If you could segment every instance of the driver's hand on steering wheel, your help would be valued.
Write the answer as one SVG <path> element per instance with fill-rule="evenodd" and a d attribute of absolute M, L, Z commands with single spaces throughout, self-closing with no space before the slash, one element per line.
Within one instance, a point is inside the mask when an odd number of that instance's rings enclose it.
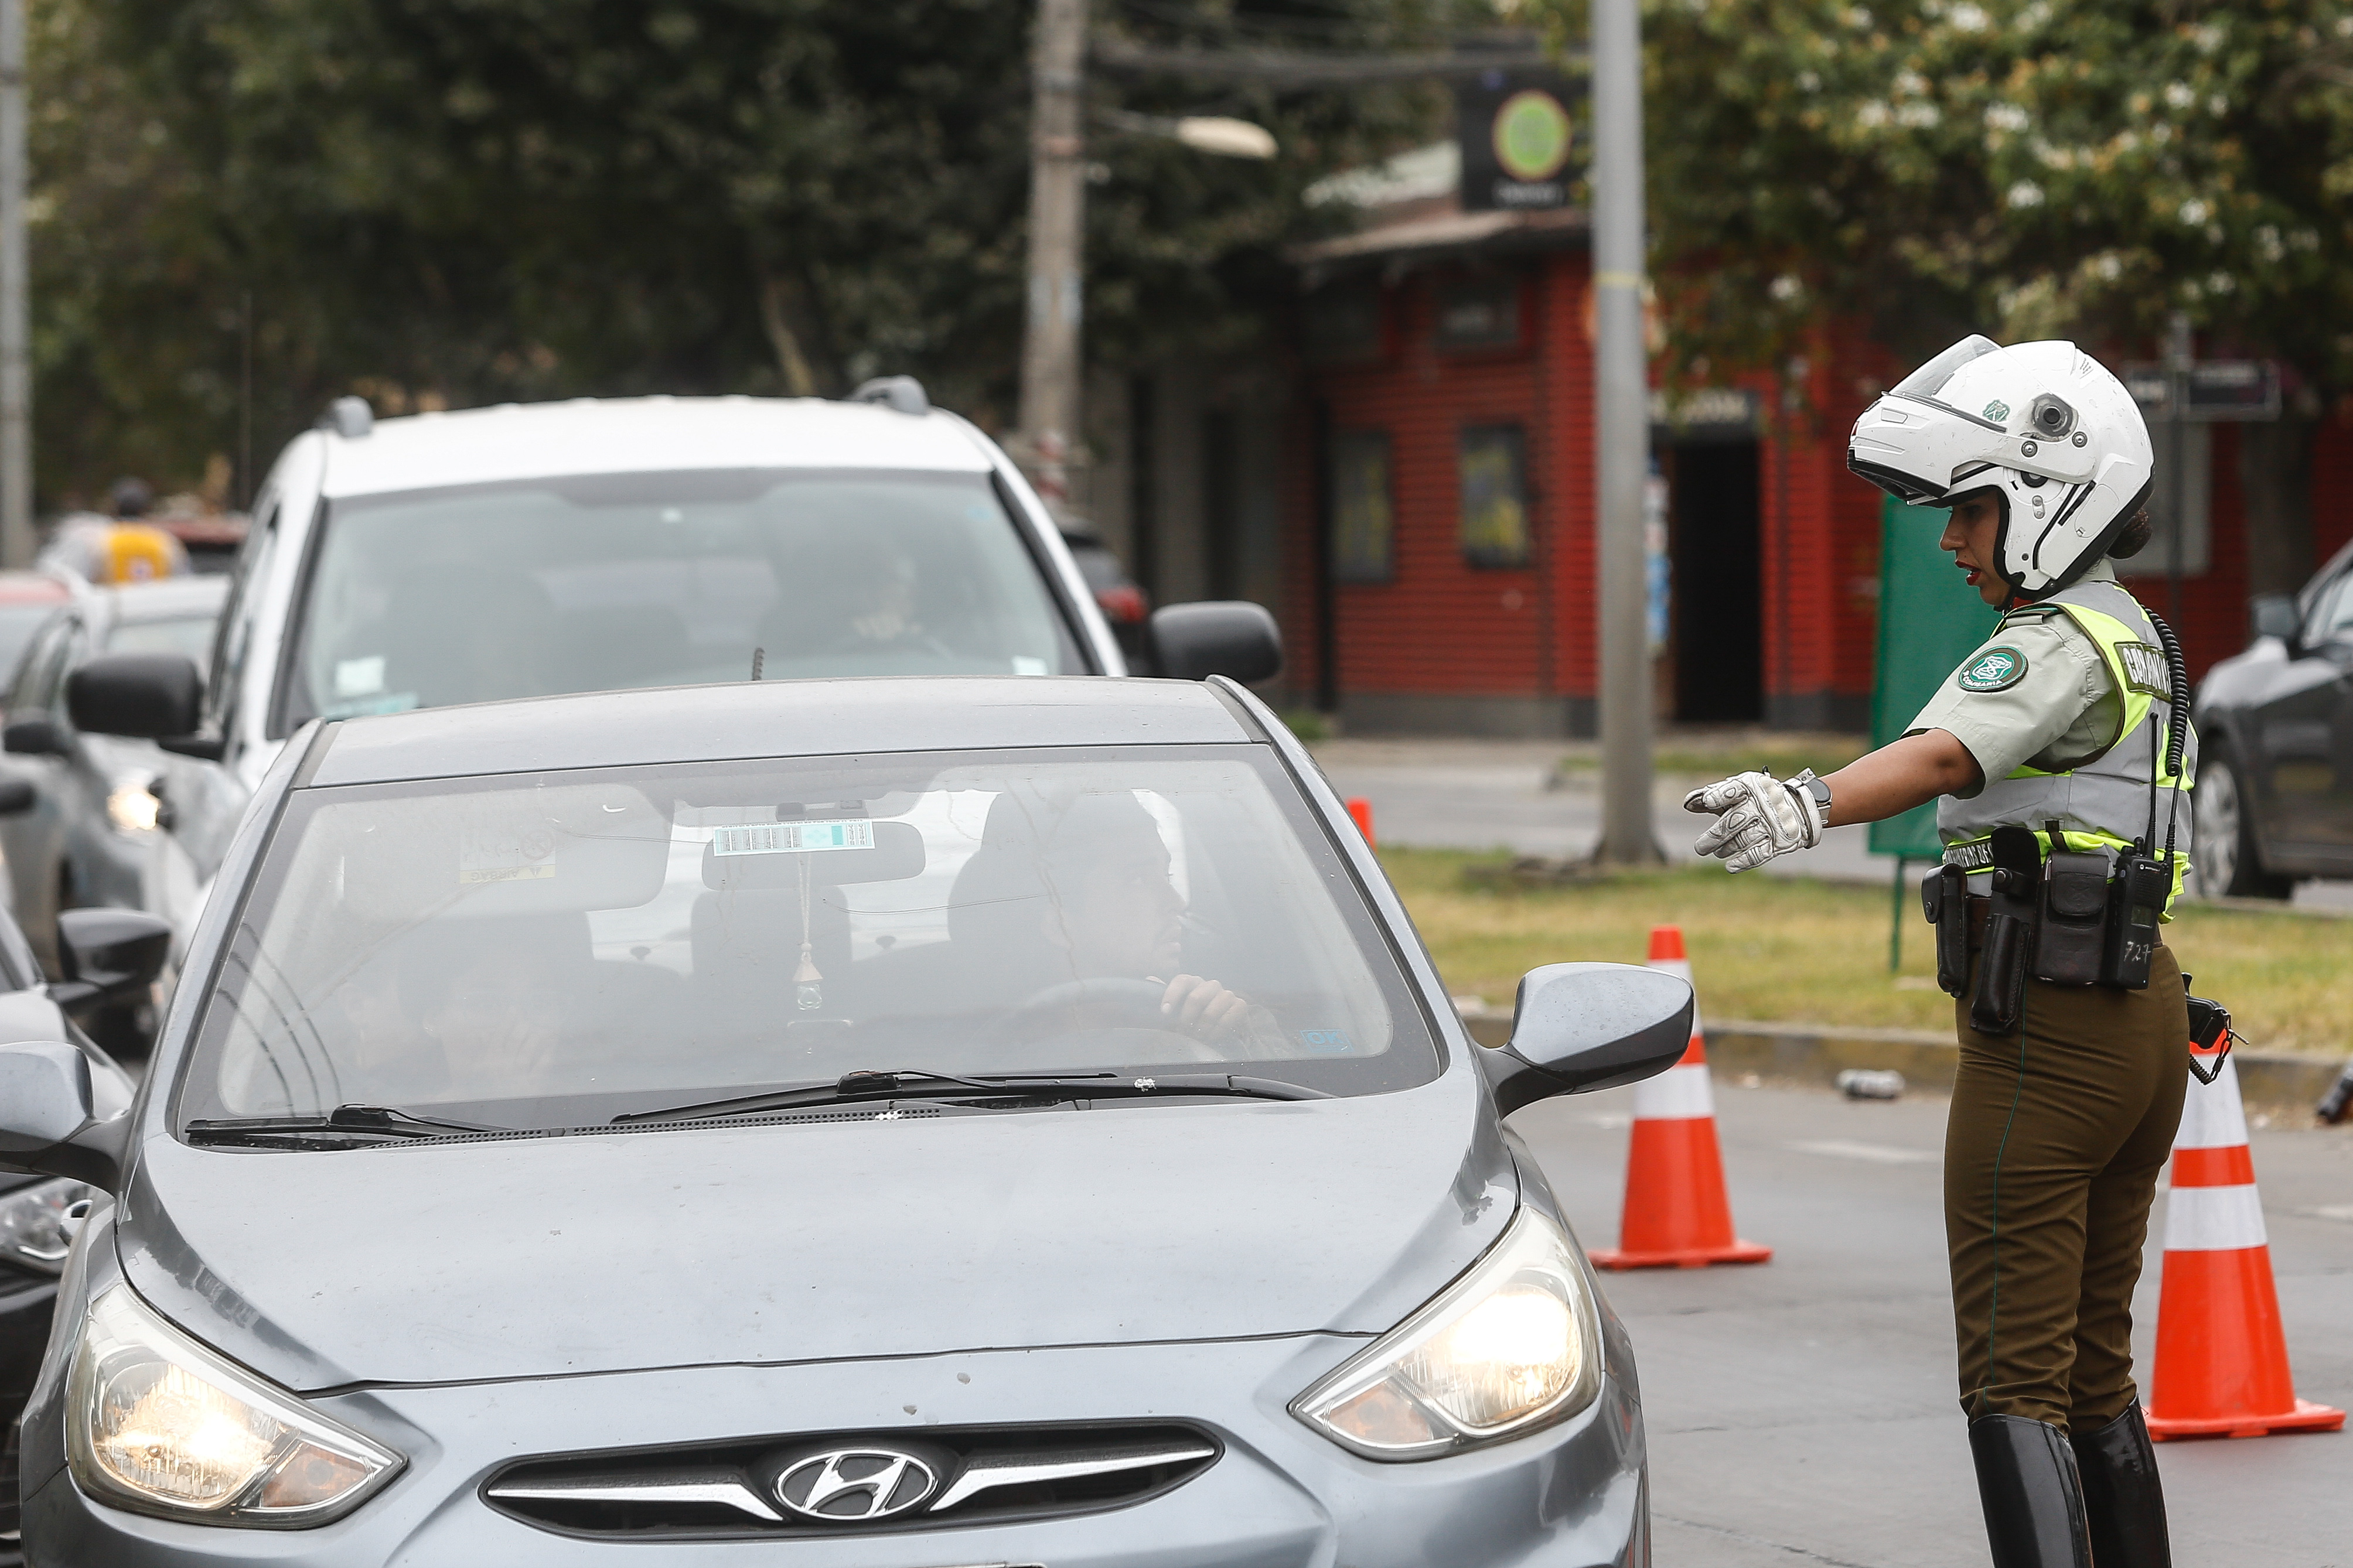
<path fill-rule="evenodd" d="M 1208 1041 L 1224 1034 L 1240 1037 L 1247 1035 L 1250 1004 L 1217 982 L 1198 975 L 1180 974 L 1166 983 L 1159 1008 L 1169 1027 Z M 1159 976 L 1146 976 L 1147 980 L 1157 982 Z"/>

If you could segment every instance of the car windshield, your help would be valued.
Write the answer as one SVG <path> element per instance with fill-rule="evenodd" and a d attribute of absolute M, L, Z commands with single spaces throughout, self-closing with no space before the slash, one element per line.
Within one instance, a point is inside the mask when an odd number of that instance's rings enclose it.
<path fill-rule="evenodd" d="M 202 668 L 209 659 L 216 618 L 210 615 L 117 623 L 107 637 L 107 650 L 111 653 L 170 653 L 183 655 Z"/>
<path fill-rule="evenodd" d="M 303 721 L 536 695 L 748 679 L 757 656 L 765 677 L 1089 673 L 1088 668 L 1013 522 L 985 475 L 726 470 L 558 479 L 343 499 L 332 502 L 299 616 L 299 650 L 275 728 L 285 734 Z"/>
<path fill-rule="evenodd" d="M 356 1103 L 509 1127 L 581 1126 L 648 1108 L 834 1081 L 856 1070 L 1016 1074 L 1229 1070 L 1344 1095 L 1405 1087 L 1435 1074 L 1435 1046 L 1376 924 L 1296 788 L 1263 746 L 1097 749 L 690 764 L 296 791 L 265 858 L 201 1026 L 180 1109 L 187 1120 L 309 1117 Z"/>

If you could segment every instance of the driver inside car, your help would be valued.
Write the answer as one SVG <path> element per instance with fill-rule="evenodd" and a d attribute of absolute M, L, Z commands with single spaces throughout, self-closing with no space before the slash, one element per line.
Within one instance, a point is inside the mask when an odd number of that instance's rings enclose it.
<path fill-rule="evenodd" d="M 1213 1045 L 1255 1047 L 1249 1054 L 1272 1054 L 1280 1035 L 1270 1015 L 1213 979 L 1182 972 L 1186 901 L 1174 884 L 1172 858 L 1153 818 L 1132 794 L 1082 795 L 1065 812 L 1047 845 L 1044 868 L 1051 895 L 1040 916 L 1046 942 L 1066 955 L 1071 972 L 1080 980 L 1132 978 L 1164 987 L 1157 1005 L 1163 1026 Z"/>

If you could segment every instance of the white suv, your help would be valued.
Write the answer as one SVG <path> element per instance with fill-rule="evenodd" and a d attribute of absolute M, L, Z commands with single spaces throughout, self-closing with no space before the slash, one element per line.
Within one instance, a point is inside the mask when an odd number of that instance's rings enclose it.
<path fill-rule="evenodd" d="M 79 725 L 91 732 L 145 735 L 217 764 L 164 804 L 175 858 L 198 888 L 216 871 L 244 805 L 286 740 L 307 721 L 565 692 L 766 679 L 877 675 L 1126 674 L 1123 655 L 1049 513 L 1001 448 L 965 419 L 934 409 L 913 380 L 892 377 L 843 402 L 735 398 L 590 399 L 374 420 L 365 404 L 348 397 L 284 450 L 260 490 L 207 674 L 167 655 L 100 658 L 76 673 L 68 700 Z M 1280 661 L 1271 618 L 1254 605 L 1181 605 L 1160 617 L 1165 673 L 1264 679 Z"/>

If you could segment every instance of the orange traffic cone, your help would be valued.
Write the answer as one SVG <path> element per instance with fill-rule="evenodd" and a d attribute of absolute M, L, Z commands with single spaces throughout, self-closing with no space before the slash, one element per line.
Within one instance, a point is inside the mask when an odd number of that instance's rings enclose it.
<path fill-rule="evenodd" d="M 1366 797 L 1350 797 L 1344 803 L 1349 815 L 1358 827 L 1368 847 L 1377 848 L 1372 802 Z"/>
<path fill-rule="evenodd" d="M 1652 1267 L 1699 1267 L 1718 1263 L 1761 1263 L 1771 1258 L 1771 1248 L 1736 1238 L 1731 1216 L 1714 1121 L 1712 1089 L 1697 1014 L 1686 1052 L 1675 1067 L 1637 1084 L 1620 1248 L 1594 1250 L 1588 1255 L 1597 1267 L 1616 1269 Z M 1649 964 L 1690 979 L 1691 972 L 1679 926 L 1662 925 L 1651 931 Z"/>
<path fill-rule="evenodd" d="M 2234 1064 L 2225 1058 L 2212 1084 L 2191 1081 L 2174 1149 L 2154 1366 L 2145 1418 L 2152 1437 L 2253 1436 L 2277 1432 L 2338 1429 L 2347 1419 L 2344 1411 L 2302 1401 L 2294 1391 Z"/>

